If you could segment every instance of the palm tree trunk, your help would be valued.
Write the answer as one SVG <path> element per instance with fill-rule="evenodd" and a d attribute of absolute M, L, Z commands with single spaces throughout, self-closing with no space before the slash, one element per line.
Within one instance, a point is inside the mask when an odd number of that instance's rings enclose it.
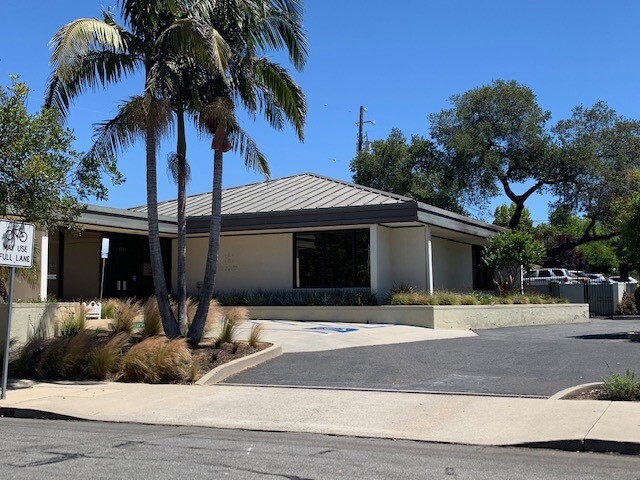
<path fill-rule="evenodd" d="M 162 256 L 159 231 L 157 206 L 156 151 L 157 143 L 153 111 L 149 111 L 147 115 L 146 136 L 146 150 L 147 204 L 150 254 L 154 287 L 165 334 L 168 338 L 176 338 L 180 336 L 179 328 L 170 306 L 169 301 Z"/>
<path fill-rule="evenodd" d="M 223 151 L 217 149 L 214 154 L 213 180 L 212 193 L 212 208 L 210 220 L 210 225 L 208 251 L 203 282 L 201 287 L 198 307 L 193 321 L 188 333 L 188 341 L 190 345 L 194 347 L 198 345 L 202 336 L 206 319 L 213 294 L 217 269 L 217 264 L 220 244 L 221 222 L 221 204 L 222 182 Z"/>
<path fill-rule="evenodd" d="M 187 296 L 186 285 L 186 182 L 187 171 L 186 158 L 186 149 L 185 126 L 184 111 L 181 110 L 177 112 L 177 148 L 176 150 L 178 162 L 178 212 L 177 262 L 178 322 L 180 331 L 182 335 L 186 335 L 188 327 L 186 300 Z"/>

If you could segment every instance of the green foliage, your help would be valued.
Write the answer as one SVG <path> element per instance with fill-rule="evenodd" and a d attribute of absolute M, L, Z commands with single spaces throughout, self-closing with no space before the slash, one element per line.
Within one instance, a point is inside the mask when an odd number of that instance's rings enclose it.
<path fill-rule="evenodd" d="M 638 310 L 636 305 L 635 296 L 624 291 L 622 299 L 617 306 L 616 313 L 620 315 L 638 315 Z"/>
<path fill-rule="evenodd" d="M 627 197 L 616 202 L 615 207 L 617 218 L 621 226 L 621 254 L 622 260 L 636 268 L 640 268 L 640 172 L 635 172 L 629 175 L 632 182 L 632 186 L 628 192 Z"/>
<path fill-rule="evenodd" d="M 553 127 L 549 125 L 550 113 L 541 110 L 531 89 L 514 81 L 496 80 L 492 84 L 479 87 L 451 98 L 452 107 L 430 116 L 432 137 L 450 159 L 452 180 L 461 186 L 464 204 L 486 205 L 490 199 L 500 194 L 505 195 L 517 206 L 507 224 L 513 229 L 519 225 L 524 206 L 534 193 L 551 193 L 554 197 L 553 205 L 586 220 L 581 231 L 571 234 L 573 240 L 549 249 L 549 256 L 554 257 L 577 246 L 593 241 L 613 238 L 619 232 L 614 206 L 616 200 L 627 198 L 631 183 L 624 172 L 640 168 L 640 122 L 623 118 L 603 102 L 597 102 L 591 108 L 575 107 L 570 118 L 560 121 Z M 528 188 L 520 193 L 516 191 L 525 181 Z"/>
<path fill-rule="evenodd" d="M 230 306 L 362 306 L 377 305 L 377 297 L 368 290 L 354 290 L 332 289 L 312 290 L 300 289 L 298 290 L 285 290 L 273 291 L 261 290 L 220 292 L 215 295 L 221 305 Z"/>
<path fill-rule="evenodd" d="M 598 272 L 607 275 L 611 275 L 615 273 L 619 267 L 620 261 L 617 254 L 617 247 L 616 242 L 606 241 L 596 241 L 577 247 L 577 250 L 583 255 L 583 270 L 589 272 Z"/>
<path fill-rule="evenodd" d="M 464 294 L 446 291 L 436 291 L 432 294 L 422 291 L 412 289 L 410 290 L 396 291 L 391 293 L 390 303 L 393 305 L 485 305 L 508 304 L 545 304 L 566 303 L 566 299 L 553 298 L 547 295 L 537 294 L 529 294 L 525 295 L 517 294 L 513 294 L 497 296 L 480 292 L 474 292 L 471 294 Z"/>
<path fill-rule="evenodd" d="M 0 86 L 0 163 L 0 217 L 6 217 L 9 212 L 19 215 L 24 221 L 35 223 L 46 230 L 59 226 L 70 227 L 83 208 L 80 202 L 92 196 L 101 199 L 106 199 L 107 192 L 100 175 L 106 170 L 117 182 L 119 178 L 113 164 L 108 163 L 97 165 L 87 161 L 71 147 L 74 140 L 71 130 L 63 128 L 53 111 L 42 110 L 35 114 L 29 114 L 26 107 L 29 90 L 25 84 L 17 81 L 17 77 L 12 77 L 12 85 L 7 88 Z"/>
<path fill-rule="evenodd" d="M 512 290 L 520 265 L 525 270 L 529 270 L 533 265 L 542 261 L 545 257 L 545 246 L 526 232 L 514 231 L 507 231 L 496 235 L 489 239 L 489 245 L 483 249 L 483 260 L 486 265 L 493 268 L 496 272 L 494 280 L 500 292 L 505 293 Z"/>
<path fill-rule="evenodd" d="M 355 183 L 413 198 L 419 201 L 452 211 L 463 213 L 463 208 L 459 202 L 459 190 L 448 171 L 450 166 L 444 155 L 437 150 L 433 142 L 416 135 L 412 136 L 410 144 L 400 130 L 394 128 L 386 140 L 378 140 L 371 143 L 371 151 L 359 153 L 351 162 L 350 169 L 353 173 L 353 179 Z"/>
<path fill-rule="evenodd" d="M 62 320 L 59 321 L 58 328 L 60 335 L 67 337 L 73 336 L 85 329 L 86 323 L 85 315 L 86 313 L 86 308 L 82 306 L 78 306 L 68 310 Z"/>
<path fill-rule="evenodd" d="M 497 207 L 494 212 L 494 219 L 493 224 L 504 227 L 508 227 L 511 219 L 514 215 L 516 210 L 516 205 L 512 203 L 508 205 L 504 204 Z M 517 227 L 518 230 L 531 233 L 533 229 L 533 221 L 531 218 L 529 210 L 525 207 L 522 212 L 520 221 Z"/>
<path fill-rule="evenodd" d="M 637 378 L 633 370 L 627 369 L 625 374 L 612 373 L 606 377 L 603 378 L 603 391 L 611 400 L 618 401 L 627 401 L 637 399 L 640 397 L 640 382 Z"/>

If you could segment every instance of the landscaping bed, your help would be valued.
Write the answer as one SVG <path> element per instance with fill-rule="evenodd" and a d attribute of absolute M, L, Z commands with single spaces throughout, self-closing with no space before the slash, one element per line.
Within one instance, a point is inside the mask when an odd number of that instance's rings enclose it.
<path fill-rule="evenodd" d="M 578 400 L 599 400 L 640 402 L 640 381 L 636 376 L 633 370 L 629 369 L 623 374 L 613 373 L 603 378 L 602 384 L 584 385 L 588 388 L 580 388 L 574 393 L 569 393 L 563 397 L 563 399 Z"/>
<path fill-rule="evenodd" d="M 212 302 L 205 327 L 209 338 L 195 347 L 190 347 L 184 338 L 170 339 L 164 337 L 156 300 L 152 298 L 143 304 L 132 299 L 110 301 L 105 308 L 109 318 L 88 329 L 84 307 L 68 310 L 56 323 L 56 336 L 50 337 L 44 334 L 31 336 L 24 345 L 15 345 L 11 352 L 10 373 L 13 377 L 31 378 L 45 380 L 91 380 L 160 383 L 193 383 L 213 369 L 225 363 L 253 354 L 271 345 L 260 341 L 262 324 L 254 324 L 246 340 L 238 339 L 238 327 L 249 318 L 245 308 L 219 308 L 216 302 Z M 194 302 L 188 302 L 188 316 L 190 321 L 197 306 Z"/>

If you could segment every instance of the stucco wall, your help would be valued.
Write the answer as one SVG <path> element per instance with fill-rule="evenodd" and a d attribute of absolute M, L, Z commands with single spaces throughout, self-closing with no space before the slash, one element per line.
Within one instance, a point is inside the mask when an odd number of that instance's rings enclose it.
<path fill-rule="evenodd" d="M 467 244 L 445 240 L 441 238 L 432 237 L 434 273 L 434 289 L 439 290 L 449 290 L 465 292 L 473 290 L 472 246 Z"/>
<path fill-rule="evenodd" d="M 263 289 L 274 290 L 293 289 L 293 246 L 292 234 L 273 234 L 222 236 L 215 289 L 218 291 Z M 187 243 L 187 289 L 189 294 L 193 295 L 197 294 L 197 283 L 203 280 L 208 244 L 208 238 L 188 238 Z"/>
<path fill-rule="evenodd" d="M 550 305 L 506 305 L 484 306 L 395 306 L 347 307 L 288 307 L 266 306 L 249 307 L 250 318 L 264 320 L 331 321 L 336 322 L 371 323 L 386 323 L 416 326 L 439 329 L 477 329 L 516 326 L 588 322 L 589 318 L 588 304 L 552 304 Z"/>
<path fill-rule="evenodd" d="M 97 298 L 100 293 L 100 261 L 101 233 L 85 231 L 79 235 L 65 234 L 64 259 L 64 266 L 63 279 L 65 296 L 70 297 L 76 300 Z"/>
<path fill-rule="evenodd" d="M 378 301 L 383 301 L 394 284 L 394 280 L 392 276 L 392 256 L 391 229 L 377 225 L 373 225 L 370 230 L 370 239 L 371 285 L 372 291 L 377 294 Z"/>
<path fill-rule="evenodd" d="M 393 280 L 393 284 L 399 286 L 402 284 L 407 285 L 423 290 L 427 288 L 426 281 L 427 276 L 426 263 L 426 233 L 424 227 L 413 227 L 409 228 L 399 228 L 391 229 L 391 236 L 390 234 L 392 256 L 391 267 L 391 275 Z"/>
<path fill-rule="evenodd" d="M 10 339 L 18 341 L 20 343 L 25 343 L 28 339 L 36 330 L 40 329 L 46 337 L 52 336 L 55 332 L 55 324 L 57 320 L 64 317 L 70 309 L 80 305 L 76 303 L 61 303 L 14 303 L 12 311 L 12 319 L 10 335 Z M 6 329 L 6 323 L 8 315 L 8 305 L 2 304 L 0 307 L 0 345 L 4 345 L 4 333 Z"/>

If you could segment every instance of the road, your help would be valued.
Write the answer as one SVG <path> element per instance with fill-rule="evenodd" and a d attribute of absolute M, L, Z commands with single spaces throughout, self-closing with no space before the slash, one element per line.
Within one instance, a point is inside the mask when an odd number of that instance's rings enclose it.
<path fill-rule="evenodd" d="M 583 480 L 608 478 L 636 480 L 640 478 L 640 457 L 566 452 L 537 449 L 475 447 L 374 439 L 365 439 L 319 435 L 223 430 L 201 428 L 15 419 L 0 418 L 0 477 L 14 480 L 29 479 L 109 479 L 142 478 L 151 480 L 172 478 L 249 480 L 258 479 L 312 480 L 343 478 L 351 480 L 392 479 L 472 479 L 476 480 L 561 479 Z"/>
<path fill-rule="evenodd" d="M 611 372 L 624 372 L 628 367 L 640 373 L 640 343 L 627 341 L 626 332 L 640 329 L 640 320 L 594 320 L 588 323 L 477 330 L 478 337 L 423 341 L 391 345 L 382 345 L 325 351 L 287 354 L 228 379 L 227 383 L 303 386 L 336 388 L 378 389 L 475 393 L 507 395 L 524 395 L 548 397 L 566 388 L 580 384 L 599 381 Z"/>

